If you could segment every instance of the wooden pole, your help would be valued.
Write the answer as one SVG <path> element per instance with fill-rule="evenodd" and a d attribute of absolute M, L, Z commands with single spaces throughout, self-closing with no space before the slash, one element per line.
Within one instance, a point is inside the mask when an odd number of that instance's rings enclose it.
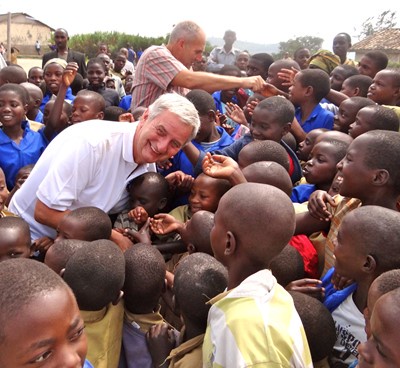
<path fill-rule="evenodd" d="M 7 59 L 10 63 L 11 59 L 11 14 L 9 11 L 7 21 Z"/>

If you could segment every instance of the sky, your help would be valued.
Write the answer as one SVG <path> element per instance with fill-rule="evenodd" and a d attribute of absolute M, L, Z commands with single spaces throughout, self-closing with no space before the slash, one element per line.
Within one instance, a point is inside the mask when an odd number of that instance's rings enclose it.
<path fill-rule="evenodd" d="M 62 2 L 51 0 L 15 0 L 0 2 L 0 14 L 19 12 L 24 12 L 53 28 L 65 28 L 70 35 L 90 33 L 98 31 L 109 32 L 114 31 L 149 37 L 165 36 L 177 22 L 184 20 L 193 20 L 201 26 L 208 37 L 222 37 L 226 29 L 236 30 L 238 40 L 266 44 L 276 43 L 303 36 L 312 36 L 324 39 L 323 47 L 331 49 L 333 37 L 338 33 L 347 32 L 353 37 L 353 43 L 357 42 L 362 23 L 369 17 L 376 17 L 386 10 L 397 11 L 397 27 L 400 27 L 400 9 L 398 0 L 370 1 L 368 3 L 349 0 L 339 0 L 328 2 L 288 0 L 284 1 L 252 0 L 247 3 L 243 1 L 225 0 L 203 0 L 199 1 L 181 0 L 139 0 L 109 2 L 86 0 L 69 0 Z"/>

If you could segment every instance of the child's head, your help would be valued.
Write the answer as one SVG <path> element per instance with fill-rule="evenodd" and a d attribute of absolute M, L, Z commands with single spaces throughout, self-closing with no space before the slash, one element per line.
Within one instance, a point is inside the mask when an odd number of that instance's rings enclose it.
<path fill-rule="evenodd" d="M 41 89 L 36 85 L 32 83 L 28 82 L 24 82 L 24 83 L 19 84 L 27 90 L 29 97 L 27 112 L 28 112 L 34 109 L 38 109 L 40 107 L 43 97 L 43 93 Z"/>
<path fill-rule="evenodd" d="M 342 87 L 340 91 L 349 97 L 358 96 L 363 97 L 367 97 L 368 90 L 373 80 L 371 77 L 365 75 L 357 74 L 359 75 L 354 75 L 347 78 L 343 81 Z"/>
<path fill-rule="evenodd" d="M 250 58 L 250 54 L 246 51 L 241 51 L 236 58 L 235 65 L 242 71 L 246 72 L 249 62 Z"/>
<path fill-rule="evenodd" d="M 7 188 L 5 175 L 3 171 L 0 166 L 0 211 L 2 211 L 4 207 L 4 205 L 8 197 L 9 193 L 9 192 Z"/>
<path fill-rule="evenodd" d="M 125 78 L 125 84 L 124 88 L 126 92 L 126 94 L 131 94 L 132 89 L 134 80 L 134 76 L 132 75 L 127 75 Z"/>
<path fill-rule="evenodd" d="M 104 118 L 105 102 L 104 97 L 100 94 L 96 92 L 88 90 L 81 90 L 77 95 L 72 104 L 71 124 L 74 124 L 89 120 L 98 119 L 102 120 Z"/>
<path fill-rule="evenodd" d="M 0 121 L 2 125 L 3 130 L 8 128 L 9 129 L 16 126 L 20 126 L 25 117 L 27 110 L 28 105 L 29 95 L 26 89 L 18 84 L 9 83 L 1 86 L 0 89 Z M 7 109 L 10 112 L 3 112 Z"/>
<path fill-rule="evenodd" d="M 352 47 L 351 37 L 348 33 L 342 32 L 341 32 L 334 37 L 332 45 L 332 49 L 335 54 L 336 55 L 340 57 L 341 63 L 345 62 L 347 58 L 347 54 L 348 50 Z"/>
<path fill-rule="evenodd" d="M 372 281 L 383 272 L 400 267 L 400 245 L 398 241 L 398 234 L 400 237 L 400 214 L 396 211 L 379 206 L 368 206 L 362 206 L 349 212 L 344 218 L 339 229 L 334 251 L 335 259 L 335 269 L 341 276 L 349 278 L 359 282 L 366 280 Z"/>
<path fill-rule="evenodd" d="M 327 190 L 330 188 L 337 171 L 337 165 L 343 158 L 346 154 L 349 144 L 343 141 L 333 140 L 324 140 L 314 145 L 309 158 L 303 170 L 303 173 L 307 183 L 316 185 L 317 189 Z"/>
<path fill-rule="evenodd" d="M 68 63 L 63 59 L 57 58 L 53 58 L 46 62 L 43 69 L 44 71 L 44 80 L 46 85 L 46 89 L 53 94 L 57 96 L 62 81 L 62 77 L 65 69 Z"/>
<path fill-rule="evenodd" d="M 321 362 L 327 358 L 331 353 L 336 340 L 336 332 L 335 323 L 330 312 L 320 301 L 313 297 L 304 293 L 294 291 L 290 291 L 296 309 L 303 324 L 306 335 L 312 358 L 313 363 Z"/>
<path fill-rule="evenodd" d="M 169 202 L 170 194 L 169 185 L 165 177 L 158 173 L 154 172 L 147 172 L 132 180 L 132 181 L 128 186 L 130 201 L 130 208 L 133 209 L 140 206 L 144 208 L 150 217 L 151 217 L 165 209 Z"/>
<path fill-rule="evenodd" d="M 104 120 L 111 121 L 119 121 L 120 114 L 121 115 L 127 113 L 128 113 L 128 111 L 121 107 L 117 106 L 106 106 L 104 110 Z"/>
<path fill-rule="evenodd" d="M 75 77 L 70 86 L 72 94 L 75 96 L 79 93 L 78 92 L 85 88 L 84 86 L 88 83 L 87 79 L 84 79 L 80 73 L 76 73 Z"/>
<path fill-rule="evenodd" d="M 297 143 L 296 139 L 292 133 L 290 132 L 287 133 L 287 134 L 282 137 L 282 141 L 286 143 L 286 145 L 290 147 L 293 152 L 294 150 L 294 153 L 297 149 Z"/>
<path fill-rule="evenodd" d="M 366 132 L 372 130 L 385 130 L 399 132 L 399 119 L 396 113 L 390 108 L 379 105 L 371 105 L 360 109 L 357 114 L 354 122 L 350 124 L 348 133 L 353 139 Z"/>
<path fill-rule="evenodd" d="M 350 124 L 354 122 L 357 114 L 360 109 L 364 107 L 373 105 L 375 104 L 372 100 L 365 97 L 361 97 L 355 96 L 344 100 L 339 106 L 339 112 L 335 115 L 334 119 L 334 123 L 333 130 L 340 131 L 347 134 L 349 129 Z"/>
<path fill-rule="evenodd" d="M 210 255 L 203 253 L 195 253 L 184 258 L 177 267 L 174 277 L 174 286 L 173 290 L 175 298 L 175 307 L 180 313 L 184 322 L 196 327 L 200 331 L 206 331 L 208 311 L 212 305 L 206 303 L 211 299 L 224 291 L 227 286 L 227 272 L 224 266 Z"/>
<path fill-rule="evenodd" d="M 364 54 L 361 58 L 358 64 L 358 69 L 360 74 L 370 76 L 368 77 L 374 78 L 377 73 L 378 72 L 386 68 L 389 60 L 387 55 L 383 52 L 376 50 L 370 51 Z"/>
<path fill-rule="evenodd" d="M 227 76 L 241 77 L 241 72 L 239 68 L 237 66 L 233 65 L 224 65 L 219 72 L 219 74 Z M 227 89 L 221 90 L 221 98 L 222 102 L 226 103 L 229 102 L 233 102 L 233 98 L 234 98 L 238 89 L 239 88 L 229 88 L 231 89 Z"/>
<path fill-rule="evenodd" d="M 0 262 L 14 258 L 29 258 L 31 254 L 31 236 L 28 223 L 20 217 L 4 217 L 0 219 L 0 231 L 1 235 L 0 240 Z"/>
<path fill-rule="evenodd" d="M 375 76 L 372 83 L 369 87 L 367 97 L 379 104 L 392 105 L 396 106 L 400 97 L 400 71 L 392 69 L 386 69 L 378 72 Z"/>
<path fill-rule="evenodd" d="M 214 223 L 214 213 L 208 211 L 200 210 L 193 215 L 189 220 L 185 222 L 184 228 L 181 230 L 180 234 L 183 242 L 187 247 L 189 254 L 197 252 L 207 253 L 208 254 L 213 255 L 210 239 L 209 235 Z"/>
<path fill-rule="evenodd" d="M 304 69 L 296 74 L 294 78 L 293 84 L 289 90 L 289 97 L 291 102 L 296 105 L 300 105 L 309 100 L 319 103 L 330 91 L 330 82 L 329 75 L 325 72 L 321 70 L 317 69 Z"/>
<path fill-rule="evenodd" d="M 345 80 L 350 77 L 359 74 L 358 70 L 356 67 L 348 65 L 339 65 L 331 72 L 330 77 L 331 89 L 338 91 L 340 91 Z"/>
<path fill-rule="evenodd" d="M 288 171 L 290 166 L 289 157 L 286 150 L 280 143 L 269 140 L 264 141 L 253 141 L 243 147 L 238 156 L 238 163 L 240 168 L 242 169 L 255 162 L 262 161 L 270 161 L 275 162 L 281 165 Z"/>
<path fill-rule="evenodd" d="M 278 73 L 283 69 L 287 69 L 291 70 L 293 68 L 300 70 L 300 66 L 299 65 L 295 60 L 291 59 L 281 59 L 272 63 L 269 68 L 268 71 L 267 83 L 269 83 L 273 85 L 277 88 L 282 91 L 287 92 L 289 91 L 289 86 L 284 85 L 284 80 L 278 77 Z"/>
<path fill-rule="evenodd" d="M 102 239 L 110 239 L 112 228 L 112 223 L 108 215 L 102 210 L 100 208 L 88 206 L 75 209 L 65 215 L 60 222 L 57 228 L 57 237 L 55 241 L 63 239 L 75 239 L 88 241 L 92 241 Z"/>
<path fill-rule="evenodd" d="M 61 116 L 59 121 L 61 126 L 66 126 L 69 122 L 72 111 L 72 105 L 64 100 L 63 104 Z M 42 122 L 46 125 L 48 121 L 51 110 L 53 108 L 55 101 L 55 99 L 50 99 L 45 105 L 43 113 L 43 118 Z"/>
<path fill-rule="evenodd" d="M 127 249 L 124 254 L 125 260 L 125 282 L 123 288 L 124 293 L 125 307 L 129 312 L 137 314 L 145 314 L 153 312 L 157 306 L 165 286 L 166 265 L 163 257 L 159 251 L 152 245 L 138 243 Z"/>
<path fill-rule="evenodd" d="M 400 366 L 400 351 L 398 347 L 398 343 L 400 339 L 399 307 L 400 303 L 400 287 L 382 296 L 376 303 L 371 319 L 371 336 L 368 341 L 360 344 L 358 348 L 359 354 L 359 367 L 396 367 Z"/>
<path fill-rule="evenodd" d="M 114 60 L 114 71 L 119 72 L 123 69 L 126 63 L 126 57 L 123 53 L 119 53 Z"/>
<path fill-rule="evenodd" d="M 251 56 L 247 67 L 247 76 L 255 76 L 259 75 L 260 76 L 265 80 L 267 79 L 268 74 L 268 70 L 270 66 L 274 61 L 273 57 L 270 54 L 266 53 L 258 53 Z"/>
<path fill-rule="evenodd" d="M 28 72 L 28 82 L 29 82 L 36 85 L 37 86 L 42 89 L 42 87 L 44 80 L 44 74 L 43 69 L 37 66 L 33 66 L 35 67 L 30 68 Z"/>
<path fill-rule="evenodd" d="M 296 49 L 294 53 L 293 59 L 298 63 L 301 69 L 307 69 L 308 67 L 308 61 L 311 55 L 309 49 L 308 49 L 304 47 L 299 47 L 301 48 Z"/>
<path fill-rule="evenodd" d="M 290 130 L 291 124 L 294 118 L 294 106 L 290 101 L 278 96 L 274 96 L 265 99 L 258 103 L 253 113 L 250 128 L 250 133 L 255 140 L 271 140 L 279 143 L 283 136 Z"/>
<path fill-rule="evenodd" d="M 251 164 L 242 169 L 242 172 L 248 182 L 267 184 L 274 186 L 280 189 L 284 192 L 290 197 L 292 190 L 293 184 L 290 176 L 287 170 L 280 164 L 275 162 L 267 161 L 259 161 Z"/>
<path fill-rule="evenodd" d="M 89 85 L 93 86 L 94 88 L 98 88 L 104 85 L 104 79 L 106 76 L 106 71 L 104 63 L 102 59 L 98 58 L 93 58 L 88 61 L 87 66 L 87 78 L 89 82 Z"/>
<path fill-rule="evenodd" d="M 138 106 L 131 112 L 133 116 L 135 121 L 139 121 L 141 117 L 144 113 L 146 109 L 144 106 Z"/>
<path fill-rule="evenodd" d="M 19 65 L 10 65 L 0 69 L 0 86 L 9 83 L 15 84 L 19 84 L 27 81 L 27 75 L 24 69 Z"/>
<path fill-rule="evenodd" d="M 59 367 L 66 366 L 66 362 L 75 367 L 83 367 L 87 350 L 87 344 L 83 321 L 78 308 L 74 295 L 63 279 L 45 265 L 37 261 L 29 259 L 19 259 L 0 262 L 0 367 L 24 367 L 28 365 L 33 365 L 45 367 Z"/>
<path fill-rule="evenodd" d="M 222 197 L 215 215 L 213 228 L 210 235 L 213 251 L 216 258 L 227 267 L 229 272 L 232 268 L 242 267 L 243 274 L 251 274 L 268 267 L 272 259 L 279 254 L 288 243 L 293 234 L 295 226 L 295 218 L 293 205 L 289 197 L 281 190 L 269 185 L 254 183 L 243 183 L 235 186 Z"/>
<path fill-rule="evenodd" d="M 90 242 L 82 240 L 74 239 L 61 239 L 53 244 L 47 251 L 45 255 L 44 263 L 55 272 L 58 274 L 61 274 L 61 272 L 65 267 L 70 257 L 74 254 L 76 250 L 86 246 L 90 245 Z"/>
<path fill-rule="evenodd" d="M 213 178 L 203 173 L 202 173 L 194 180 L 188 200 L 189 204 L 190 211 L 192 215 L 201 210 L 209 211 L 215 213 L 219 203 L 220 199 L 231 187 L 231 185 L 227 179 L 221 179 Z"/>
<path fill-rule="evenodd" d="M 124 254 L 116 244 L 109 240 L 104 239 L 91 242 L 89 245 L 76 250 L 67 262 L 63 276 L 64 279 L 74 292 L 80 310 L 91 311 L 98 311 L 112 303 L 116 304 L 121 296 L 121 290 L 123 286 L 125 277 L 125 265 Z"/>
<path fill-rule="evenodd" d="M 286 287 L 290 283 L 296 280 L 302 279 L 305 275 L 303 258 L 297 249 L 289 244 L 288 243 L 278 255 L 271 260 L 269 267 L 272 273 L 276 277 L 277 281 L 282 287 Z"/>
<path fill-rule="evenodd" d="M 337 168 L 342 177 L 340 192 L 342 196 L 358 198 L 364 203 L 368 203 L 370 196 L 375 196 L 377 191 L 385 193 L 380 193 L 379 197 L 385 196 L 387 201 L 389 196 L 396 196 L 400 194 L 400 171 L 398 165 L 400 161 L 400 134 L 392 131 L 373 130 L 365 133 L 356 138 L 350 145 L 347 151 L 345 158 L 338 164 Z"/>
<path fill-rule="evenodd" d="M 199 115 L 200 121 L 200 127 L 196 136 L 195 139 L 198 142 L 204 142 L 209 141 L 210 136 L 216 129 L 215 125 L 216 113 L 216 109 L 214 100 L 212 96 L 207 92 L 203 90 L 198 89 L 194 89 L 189 92 L 186 96 L 187 99 L 193 103 L 197 110 Z"/>
<path fill-rule="evenodd" d="M 305 139 L 301 142 L 299 143 L 298 148 L 296 152 L 296 154 L 299 159 L 299 160 L 306 161 L 309 159 L 309 156 L 313 147 L 318 136 L 327 131 L 327 129 L 323 128 L 316 128 L 318 129 L 314 129 L 307 133 Z"/>
<path fill-rule="evenodd" d="M 392 269 L 394 270 L 387 271 L 383 273 L 374 280 L 370 286 L 368 293 L 367 306 L 364 310 L 364 314 L 366 325 L 365 329 L 368 339 L 371 335 L 370 326 L 370 318 L 377 300 L 383 295 L 387 293 L 400 287 L 400 269 Z"/>

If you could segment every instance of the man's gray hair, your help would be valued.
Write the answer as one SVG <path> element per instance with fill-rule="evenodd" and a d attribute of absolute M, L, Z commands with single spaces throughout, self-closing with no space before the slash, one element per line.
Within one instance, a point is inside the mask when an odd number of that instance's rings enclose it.
<path fill-rule="evenodd" d="M 201 27 L 194 22 L 192 21 L 184 21 L 175 25 L 173 29 L 170 34 L 168 44 L 172 44 L 176 42 L 180 39 L 191 40 L 196 38 L 198 34 L 202 31 Z"/>
<path fill-rule="evenodd" d="M 167 93 L 162 95 L 153 102 L 149 107 L 149 113 L 148 120 L 151 121 L 164 111 L 166 110 L 177 115 L 183 123 L 192 127 L 192 133 L 188 139 L 185 144 L 193 139 L 196 135 L 200 126 L 200 121 L 197 110 L 193 104 L 193 103 L 184 97 L 176 93 Z"/>

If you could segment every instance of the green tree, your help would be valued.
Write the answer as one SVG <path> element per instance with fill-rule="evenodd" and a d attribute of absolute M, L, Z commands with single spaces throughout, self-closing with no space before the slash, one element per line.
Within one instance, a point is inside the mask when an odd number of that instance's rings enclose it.
<path fill-rule="evenodd" d="M 371 35 L 377 32 L 388 28 L 392 28 L 396 26 L 396 11 L 386 10 L 379 15 L 375 17 L 373 16 L 368 18 L 362 23 L 361 30 L 358 36 L 359 39 L 362 39 Z"/>
<path fill-rule="evenodd" d="M 299 47 L 304 47 L 309 49 L 312 54 L 320 49 L 324 40 L 322 38 L 310 36 L 304 36 L 302 37 L 298 37 L 294 39 L 289 39 L 288 41 L 279 43 L 279 52 L 273 55 L 275 59 L 283 58 L 284 55 L 287 51 L 292 58 L 294 53 Z"/>

